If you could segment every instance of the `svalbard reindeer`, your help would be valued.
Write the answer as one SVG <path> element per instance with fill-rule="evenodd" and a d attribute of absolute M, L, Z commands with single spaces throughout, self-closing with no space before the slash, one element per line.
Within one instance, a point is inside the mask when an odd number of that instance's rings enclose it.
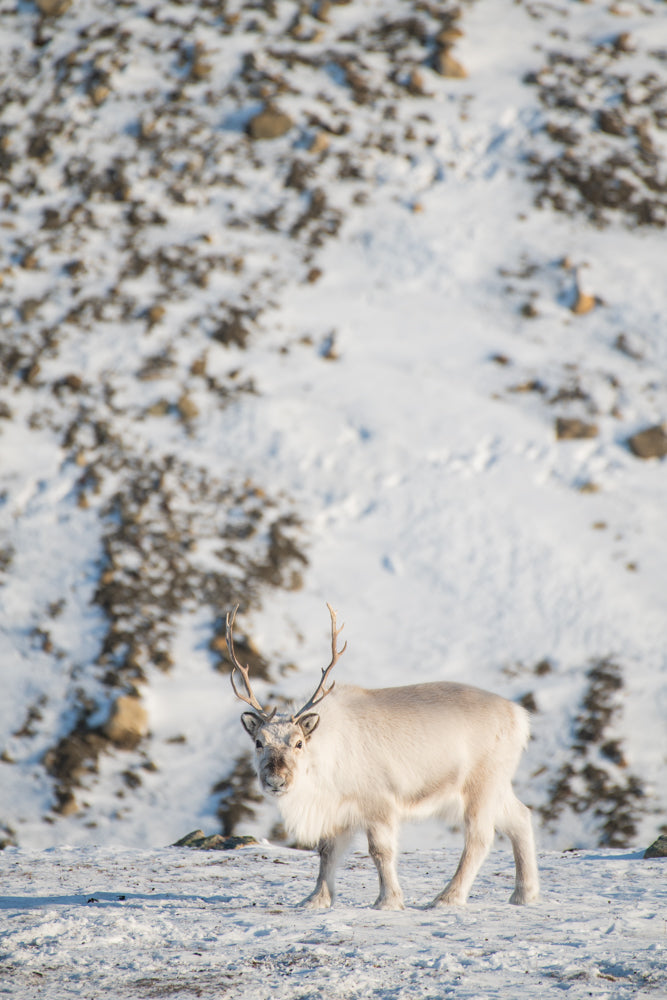
<path fill-rule="evenodd" d="M 236 696 L 254 710 L 242 713 L 241 722 L 255 743 L 257 772 L 262 789 L 276 799 L 288 832 L 304 845 L 319 846 L 320 866 L 315 890 L 300 904 L 312 908 L 330 907 L 334 893 L 335 867 L 353 832 L 363 829 L 380 879 L 376 908 L 402 909 L 403 898 L 396 871 L 398 825 L 403 819 L 440 815 L 463 823 L 465 844 L 455 875 L 431 905 L 463 904 L 498 829 L 508 835 L 513 847 L 517 878 L 510 902 L 523 905 L 538 897 L 538 877 L 530 812 L 514 794 L 511 781 L 530 734 L 526 710 L 499 696 L 464 684 L 441 682 L 370 690 L 326 683 L 335 664 L 348 645 L 338 648 L 339 633 L 333 609 L 328 605 L 331 618 L 332 656 L 313 695 L 297 710 L 288 713 L 264 710 L 253 693 L 248 672 L 236 659 L 232 635 L 237 608 L 227 617 L 226 639 L 233 667 L 231 680 Z M 245 693 L 236 687 L 235 672 L 242 676 Z"/>

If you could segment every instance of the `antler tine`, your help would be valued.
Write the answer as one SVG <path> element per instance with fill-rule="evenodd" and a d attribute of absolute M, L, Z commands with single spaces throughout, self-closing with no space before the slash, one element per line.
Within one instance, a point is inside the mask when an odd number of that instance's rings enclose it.
<path fill-rule="evenodd" d="M 233 667 L 230 677 L 232 687 L 237 698 L 254 708 L 265 721 L 270 720 L 276 713 L 276 708 L 268 715 L 258 701 L 252 690 L 249 679 L 249 668 L 247 664 L 244 668 L 237 659 L 234 648 L 233 637 L 233 627 L 239 606 L 237 603 L 231 615 L 227 611 L 226 618 L 226 641 L 229 654 Z M 237 688 L 233 678 L 237 669 L 242 676 L 247 695 L 242 694 Z"/>
<path fill-rule="evenodd" d="M 334 680 L 328 688 L 325 687 L 328 676 L 339 658 L 345 651 L 347 647 L 347 640 L 344 644 L 341 649 L 338 649 L 338 637 L 344 627 L 344 623 L 338 629 L 336 626 L 336 614 L 331 605 L 327 601 L 327 607 L 331 616 L 332 652 L 332 657 L 328 666 L 322 669 L 322 675 L 317 688 L 314 693 L 302 708 L 292 716 L 292 721 L 295 721 L 306 712 L 322 701 L 324 697 L 331 693 L 335 685 Z"/>

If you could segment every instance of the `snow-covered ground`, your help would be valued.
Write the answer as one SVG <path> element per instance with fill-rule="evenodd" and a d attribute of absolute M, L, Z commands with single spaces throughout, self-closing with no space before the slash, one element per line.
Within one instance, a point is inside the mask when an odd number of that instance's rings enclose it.
<path fill-rule="evenodd" d="M 31 849 L 64 845 L 155 848 L 193 829 L 218 830 L 221 786 L 247 751 L 235 701 L 220 666 L 220 623 L 228 607 L 240 601 L 239 627 L 269 664 L 270 682 L 256 684 L 261 698 L 308 693 L 328 650 L 327 599 L 337 610 L 350 646 L 336 669 L 339 679 L 374 686 L 435 679 L 466 680 L 532 706 L 534 736 L 517 779 L 544 848 L 648 845 L 667 820 L 667 554 L 665 458 L 637 458 L 627 439 L 667 419 L 665 196 L 667 23 L 663 3 L 480 0 L 462 5 L 363 0 L 329 5 L 81 0 L 57 17 L 42 19 L 33 3 L 2 3 L 1 345 L 0 776 L 3 839 Z M 471 956 L 445 950 L 463 980 L 468 960 L 482 977 L 509 964 L 557 989 L 540 938 L 559 919 L 549 906 L 511 917 L 527 928 L 537 912 L 546 924 L 526 932 L 526 951 L 507 951 L 482 903 L 432 924 L 465 935 L 466 921 L 484 921 Z M 597 855 L 547 859 L 560 896 L 578 900 L 567 916 L 585 976 L 595 966 L 636 990 L 630 955 L 616 968 L 580 938 L 582 885 L 642 866 Z M 148 714 L 148 735 L 136 749 L 98 748 L 75 769 L 62 763 L 73 737 L 95 740 L 118 694 L 137 692 Z M 247 131 L 260 108 L 277 105 L 293 124 L 277 139 L 252 139 Z M 435 71 L 444 30 L 468 76 L 452 79 Z M 645 911 L 633 908 L 627 920 L 599 918 L 628 950 Z M 253 803 L 237 831 L 267 836 L 276 816 Z M 101 903 L 100 918 L 134 920 L 132 906 Z M 350 939 L 339 917 L 334 940 Z"/>
<path fill-rule="evenodd" d="M 509 907 L 512 860 L 508 851 L 494 851 L 487 861 L 466 908 L 424 909 L 454 863 L 452 852 L 430 851 L 403 854 L 400 867 L 407 903 L 405 911 L 387 913 L 369 908 L 377 888 L 370 858 L 354 852 L 340 872 L 339 897 L 330 911 L 304 911 L 293 908 L 315 880 L 315 861 L 306 853 L 263 845 L 231 853 L 83 848 L 37 852 L 9 849 L 3 859 L 2 925 L 0 994 L 17 1000 L 114 997 L 135 1000 L 160 997 L 301 998 L 328 996 L 349 1000 L 364 998 L 441 998 L 592 997 L 596 1000 L 667 996 L 667 937 L 663 861 L 646 861 L 634 852 L 593 850 L 568 854 L 546 853 L 539 858 L 544 891 L 541 902 L 527 907 Z"/>

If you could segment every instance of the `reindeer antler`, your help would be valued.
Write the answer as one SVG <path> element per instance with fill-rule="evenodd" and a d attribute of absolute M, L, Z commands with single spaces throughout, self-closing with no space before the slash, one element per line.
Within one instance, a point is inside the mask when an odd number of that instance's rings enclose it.
<path fill-rule="evenodd" d="M 334 680 L 327 689 L 325 686 L 328 676 L 339 658 L 345 651 L 347 647 L 346 641 L 341 649 L 337 648 L 338 637 L 345 624 L 336 629 L 336 614 L 331 605 L 327 603 L 327 607 L 331 616 L 332 650 L 332 658 L 328 666 L 322 669 L 322 675 L 318 686 L 314 693 L 302 708 L 292 716 L 292 721 L 295 722 L 304 714 L 316 705 L 320 703 L 326 695 L 330 694 L 336 684 Z"/>
<path fill-rule="evenodd" d="M 227 611 L 226 618 L 226 641 L 229 654 L 233 667 L 230 679 L 235 695 L 242 701 L 254 708 L 264 721 L 269 721 L 276 713 L 277 709 L 275 707 L 269 715 L 261 706 L 252 690 L 249 679 L 249 668 L 247 664 L 244 668 L 236 658 L 233 641 L 233 628 L 236 615 L 239 607 L 237 603 L 231 615 Z M 237 688 L 233 677 L 238 668 L 242 676 L 247 695 L 242 694 Z"/>

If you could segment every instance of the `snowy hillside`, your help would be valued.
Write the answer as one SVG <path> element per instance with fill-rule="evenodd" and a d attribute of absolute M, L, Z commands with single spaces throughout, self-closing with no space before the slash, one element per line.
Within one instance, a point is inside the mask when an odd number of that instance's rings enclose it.
<path fill-rule="evenodd" d="M 534 735 L 516 782 L 546 849 L 646 846 L 667 823 L 667 519 L 667 281 L 667 22 L 661 2 L 359 0 L 347 3 L 85 0 L 56 3 L 0 0 L 0 660 L 3 684 L 0 736 L 3 841 L 33 850 L 67 844 L 161 847 L 195 827 L 280 837 L 275 815 L 258 800 L 224 653 L 224 613 L 239 601 L 239 647 L 265 700 L 308 693 L 328 653 L 328 600 L 346 625 L 347 651 L 336 668 L 338 678 L 370 686 L 439 679 L 467 681 L 519 700 L 532 709 Z M 137 731 L 119 735 L 108 720 L 127 695 L 136 709 Z M 444 832 L 428 830 L 426 843 L 446 843 Z"/>

